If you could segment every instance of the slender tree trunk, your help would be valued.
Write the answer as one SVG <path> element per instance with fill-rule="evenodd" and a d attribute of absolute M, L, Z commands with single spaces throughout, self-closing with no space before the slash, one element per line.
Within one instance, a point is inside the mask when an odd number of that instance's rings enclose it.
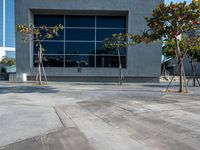
<path fill-rule="evenodd" d="M 42 47 L 40 43 L 39 47 L 39 51 L 38 58 L 39 59 L 38 66 L 38 74 L 39 80 L 38 81 L 41 86 L 42 84 Z"/>
<path fill-rule="evenodd" d="M 183 92 L 183 67 L 180 59 L 178 64 L 179 68 L 179 75 L 180 81 L 179 92 Z"/>
<path fill-rule="evenodd" d="M 120 52 L 118 47 L 117 52 L 118 52 L 119 66 L 119 84 L 122 85 L 123 83 L 123 79 L 122 70 L 121 57 Z"/>
<path fill-rule="evenodd" d="M 175 38 L 176 46 L 175 52 L 176 54 L 177 62 L 178 66 L 177 64 L 178 68 L 179 76 L 179 83 L 180 81 L 179 86 L 179 92 L 183 92 L 183 68 L 184 70 L 183 65 L 183 61 L 181 57 L 181 54 L 178 40 L 176 39 L 178 38 Z"/>
<path fill-rule="evenodd" d="M 192 70 L 193 84 L 194 88 L 196 85 L 196 79 L 195 68 L 195 64 L 193 59 L 191 59 L 191 64 Z"/>
<path fill-rule="evenodd" d="M 188 93 L 188 84 L 187 84 L 185 72 L 184 67 L 183 60 L 182 63 L 182 69 L 183 73 L 182 71 L 184 83 L 185 85 L 186 93 Z M 184 59 L 184 55 L 183 58 L 181 59 Z"/>
<path fill-rule="evenodd" d="M 168 85 L 166 89 L 166 92 L 168 92 L 168 90 L 175 76 L 174 74 Z"/>

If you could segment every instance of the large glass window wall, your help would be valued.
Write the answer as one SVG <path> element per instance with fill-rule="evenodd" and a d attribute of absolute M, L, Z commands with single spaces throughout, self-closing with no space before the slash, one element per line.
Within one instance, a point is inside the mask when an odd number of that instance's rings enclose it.
<path fill-rule="evenodd" d="M 14 20 L 15 22 L 14 17 L 15 19 L 14 14 L 15 14 L 14 11 L 14 2 L 16 1 L 12 0 L 5 0 L 5 25 L 6 23 L 5 30 L 5 46 L 8 47 L 15 47 L 15 27 L 14 23 L 15 25 Z"/>
<path fill-rule="evenodd" d="M 115 33 L 126 33 L 126 16 L 84 16 L 70 15 L 72 16 L 64 15 L 34 15 L 34 22 L 36 27 L 43 25 L 45 25 L 49 28 L 56 26 L 54 25 L 62 24 L 65 29 L 59 32 L 59 36 L 49 40 L 43 41 L 42 45 L 45 50 L 43 60 L 45 67 L 114 67 L 118 67 L 118 56 L 116 52 L 112 50 L 106 49 L 103 42 L 105 38 L 109 38 Z M 125 68 L 126 66 L 126 49 L 121 49 L 120 53 L 121 53 L 122 66 Z M 34 42 L 34 66 L 37 66 L 37 52 L 38 50 L 36 45 Z"/>
<path fill-rule="evenodd" d="M 0 47 L 3 47 L 3 0 L 0 0 Z"/>

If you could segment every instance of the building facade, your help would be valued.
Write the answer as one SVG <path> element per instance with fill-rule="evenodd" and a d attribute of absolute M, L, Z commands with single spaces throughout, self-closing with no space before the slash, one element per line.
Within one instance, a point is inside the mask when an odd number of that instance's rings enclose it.
<path fill-rule="evenodd" d="M 0 0 L 0 59 L 4 56 L 10 57 L 11 58 L 15 58 L 15 35 L 14 18 L 14 0 Z"/>
<path fill-rule="evenodd" d="M 113 81 L 117 80 L 118 74 L 118 58 L 117 53 L 105 48 L 103 43 L 104 39 L 115 33 L 131 33 L 138 34 L 142 32 L 147 28 L 144 17 L 149 16 L 159 3 L 163 3 L 163 0 L 140 1 L 138 0 L 100 0 L 58 0 L 36 0 L 32 1 L 26 0 L 16 0 L 15 7 L 15 25 L 26 24 L 33 24 L 37 27 L 45 24 L 49 28 L 62 23 L 65 29 L 59 32 L 59 37 L 49 40 L 43 41 L 42 45 L 45 50 L 43 58 L 43 61 L 47 75 L 49 80 L 87 81 Z M 125 81 L 158 81 L 160 74 L 161 52 L 161 44 L 142 44 L 135 46 L 120 50 L 124 77 L 125 77 Z M 17 73 L 19 77 L 21 73 L 26 73 L 29 79 L 33 78 L 36 74 L 37 66 L 37 48 L 34 42 L 24 43 L 19 33 L 16 33 L 16 45 Z"/>

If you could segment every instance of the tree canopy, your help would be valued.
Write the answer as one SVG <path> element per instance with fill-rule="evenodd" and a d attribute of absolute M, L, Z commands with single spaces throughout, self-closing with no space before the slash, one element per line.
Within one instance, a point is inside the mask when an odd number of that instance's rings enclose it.
<path fill-rule="evenodd" d="M 22 25 L 18 25 L 17 27 L 17 31 L 22 35 L 24 42 L 26 42 L 30 40 L 32 41 L 33 39 L 36 43 L 36 46 L 39 47 L 39 45 L 42 41 L 54 38 L 54 37 L 59 36 L 59 30 L 63 30 L 63 25 L 59 24 L 61 25 L 54 26 L 53 28 L 48 28 L 46 27 L 48 26 L 44 25 L 37 27 L 35 27 L 35 26 L 31 24 L 31 25 L 24 24 Z M 44 51 L 43 47 L 42 50 L 43 51 Z"/>
<path fill-rule="evenodd" d="M 179 45 L 182 58 L 183 57 L 185 56 L 183 55 L 187 55 L 186 54 L 194 59 L 196 59 L 200 60 L 200 34 L 192 35 L 189 34 L 182 36 L 180 40 L 179 41 Z M 175 40 L 173 39 L 170 40 L 166 39 L 163 42 L 163 53 L 166 57 L 167 56 L 175 57 L 175 53 L 174 49 L 176 48 Z"/>
<path fill-rule="evenodd" d="M 183 34 L 194 30 L 197 29 L 200 24 L 199 20 L 200 16 L 200 1 L 198 0 L 198 2 L 193 1 L 191 4 L 187 5 L 186 2 L 180 3 L 175 3 L 171 2 L 170 5 L 162 4 L 161 4 L 153 11 L 152 16 L 153 17 L 145 17 L 149 29 L 142 35 L 152 40 L 162 40 L 162 38 L 168 39 L 169 40 L 177 38 Z"/>

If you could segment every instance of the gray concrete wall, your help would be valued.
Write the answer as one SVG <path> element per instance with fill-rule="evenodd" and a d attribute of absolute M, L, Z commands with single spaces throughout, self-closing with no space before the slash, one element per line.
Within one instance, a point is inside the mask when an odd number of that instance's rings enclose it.
<path fill-rule="evenodd" d="M 186 76 L 192 76 L 192 72 L 191 61 L 188 57 L 185 57 L 184 60 L 184 69 Z M 177 69 L 178 71 L 176 59 L 174 58 L 170 60 L 170 62 L 169 66 L 175 66 L 174 71 L 175 69 L 175 75 L 178 75 L 178 73 Z M 200 76 L 200 62 L 197 62 L 196 65 L 196 75 L 199 76 Z"/>
<path fill-rule="evenodd" d="M 140 33 L 147 28 L 144 18 L 144 16 L 149 16 L 154 8 L 159 4 L 163 2 L 163 0 L 149 0 L 151 1 L 143 0 L 41 0 L 32 0 L 34 1 L 26 0 L 15 0 L 15 21 L 16 25 L 32 22 L 33 13 L 38 12 L 59 13 L 77 12 L 106 13 L 112 13 L 112 11 L 123 13 L 127 13 L 128 17 L 128 33 Z M 148 45 L 142 44 L 137 46 L 128 48 L 127 63 L 127 68 L 123 70 L 125 76 L 133 78 L 136 77 L 151 77 L 156 78 L 160 76 L 161 50 L 161 44 L 150 44 Z M 114 77 L 118 75 L 118 68 L 82 68 L 82 72 L 78 72 L 76 68 L 46 68 L 47 76 L 74 76 L 76 77 L 80 76 L 85 77 L 110 77 L 108 76 Z M 16 35 L 16 48 L 17 70 L 17 74 L 23 73 L 27 73 L 28 76 L 34 76 L 37 70 L 33 67 L 32 48 L 31 43 L 24 43 L 21 37 L 18 32 Z"/>

